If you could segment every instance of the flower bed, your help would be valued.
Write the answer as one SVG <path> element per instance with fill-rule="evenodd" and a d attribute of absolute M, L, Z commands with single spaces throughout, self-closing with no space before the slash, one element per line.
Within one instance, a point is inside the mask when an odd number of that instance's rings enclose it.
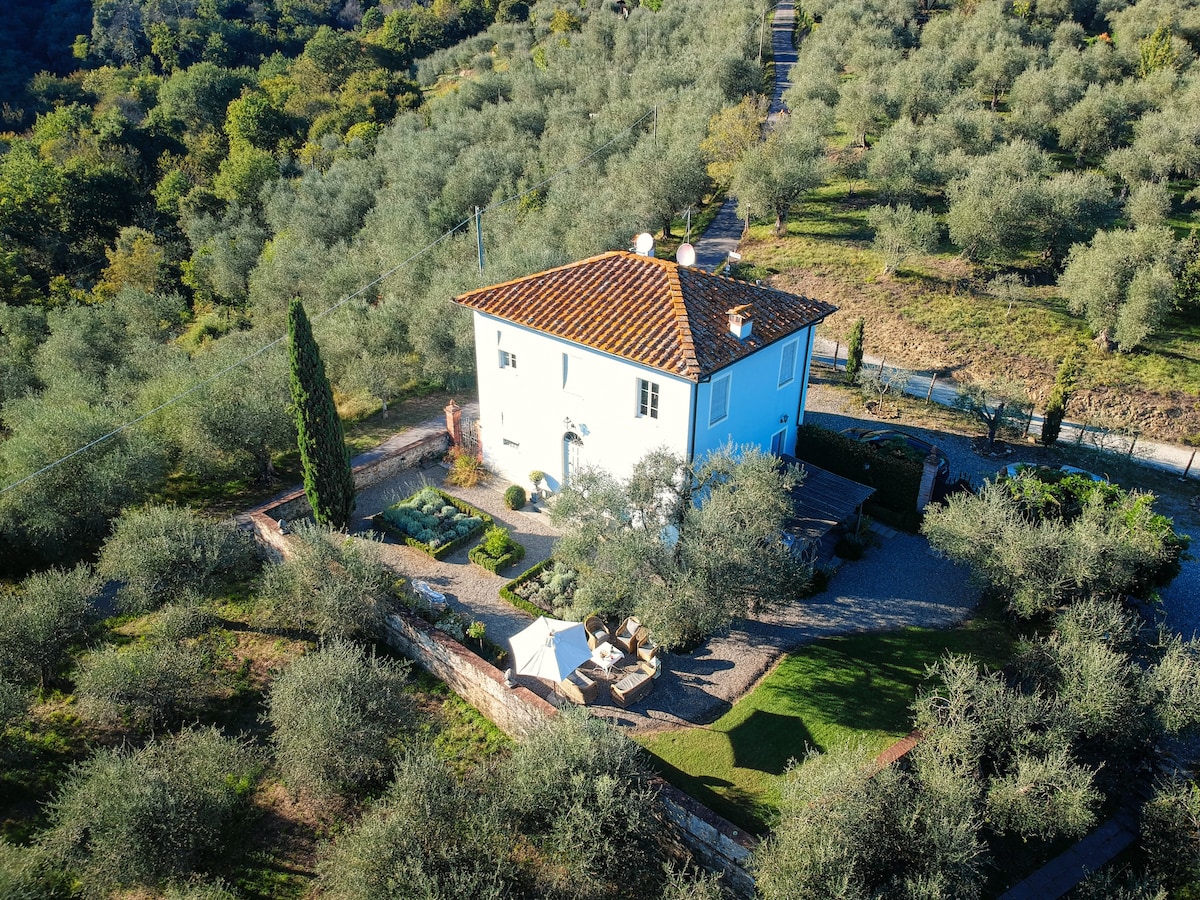
<path fill-rule="evenodd" d="M 468 556 L 470 561 L 493 573 L 514 564 L 525 556 L 525 547 L 513 540 L 507 529 L 500 527 L 493 527 L 488 530 L 480 544 L 469 551 Z"/>
<path fill-rule="evenodd" d="M 500 589 L 500 596 L 516 607 L 536 616 L 554 612 L 558 609 L 570 604 L 573 599 L 574 583 L 577 575 L 574 571 L 558 565 L 555 559 L 551 557 L 525 571 Z"/>
<path fill-rule="evenodd" d="M 481 510 L 434 487 L 426 486 L 407 499 L 389 507 L 374 517 L 374 523 L 380 529 L 401 539 L 406 543 L 440 560 L 472 540 L 485 528 L 493 524 L 493 519 Z"/>

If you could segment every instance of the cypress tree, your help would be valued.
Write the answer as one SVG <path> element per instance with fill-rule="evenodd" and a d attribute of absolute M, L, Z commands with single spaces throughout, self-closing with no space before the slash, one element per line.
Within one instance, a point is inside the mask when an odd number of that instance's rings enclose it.
<path fill-rule="evenodd" d="M 862 368 L 863 358 L 863 350 L 865 323 L 863 318 L 859 318 L 853 324 L 848 343 L 845 377 L 848 382 L 854 382 Z"/>
<path fill-rule="evenodd" d="M 1039 441 L 1045 446 L 1052 446 L 1058 439 L 1065 414 L 1066 405 L 1074 388 L 1074 377 L 1079 364 L 1079 359 L 1075 353 L 1070 353 L 1063 360 L 1058 370 L 1055 383 L 1048 400 Z"/>
<path fill-rule="evenodd" d="M 290 385 L 306 492 L 316 521 L 340 529 L 348 524 L 354 505 L 354 485 L 342 425 L 334 403 L 332 393 L 307 315 L 299 298 L 292 298 L 288 316 L 289 338 Z"/>

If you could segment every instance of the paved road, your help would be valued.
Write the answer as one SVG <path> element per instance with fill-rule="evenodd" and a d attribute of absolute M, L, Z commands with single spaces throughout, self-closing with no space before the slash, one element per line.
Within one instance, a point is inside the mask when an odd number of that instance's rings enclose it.
<path fill-rule="evenodd" d="M 726 199 L 717 215 L 695 244 L 697 256 L 696 266 L 710 272 L 715 272 L 724 266 L 731 252 L 735 253 L 743 235 L 744 223 L 737 213 L 737 199 L 731 196 Z M 782 97 L 784 92 L 790 85 L 790 71 L 797 58 L 797 52 L 791 40 L 795 18 L 792 0 L 782 0 L 776 8 L 772 24 L 771 43 L 775 66 L 774 86 L 764 131 L 777 121 L 784 108 Z"/>

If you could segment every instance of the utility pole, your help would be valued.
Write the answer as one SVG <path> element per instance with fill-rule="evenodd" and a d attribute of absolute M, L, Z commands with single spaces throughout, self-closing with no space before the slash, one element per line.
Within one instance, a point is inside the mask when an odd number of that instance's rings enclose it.
<path fill-rule="evenodd" d="M 477 239 L 478 267 L 481 274 L 483 273 L 485 259 L 481 225 L 481 209 L 476 205 L 474 214 Z"/>

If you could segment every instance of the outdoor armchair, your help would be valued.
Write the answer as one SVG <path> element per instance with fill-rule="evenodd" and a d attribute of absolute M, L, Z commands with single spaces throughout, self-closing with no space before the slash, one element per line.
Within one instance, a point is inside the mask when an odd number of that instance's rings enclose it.
<path fill-rule="evenodd" d="M 652 676 L 643 671 L 634 671 L 624 677 L 610 687 L 610 692 L 613 702 L 622 707 L 627 707 L 637 702 L 649 694 L 653 687 Z"/>
<path fill-rule="evenodd" d="M 659 648 L 650 635 L 649 630 L 643 625 L 638 628 L 634 636 L 634 642 L 636 646 L 636 654 L 639 660 L 648 661 L 655 658 L 659 652 Z"/>
<path fill-rule="evenodd" d="M 559 689 L 562 694 L 577 705 L 583 705 L 595 701 L 598 695 L 599 687 L 598 683 L 579 670 L 575 670 L 559 683 Z"/>
<path fill-rule="evenodd" d="M 600 618 L 594 615 L 590 615 L 585 618 L 583 623 L 587 638 L 588 645 L 593 650 L 601 644 L 607 642 L 612 642 L 611 636 Z"/>
<path fill-rule="evenodd" d="M 612 642 L 628 655 L 634 655 L 636 650 L 636 634 L 641 625 L 640 621 L 634 617 L 627 617 L 621 624 L 616 633 L 612 638 Z"/>

